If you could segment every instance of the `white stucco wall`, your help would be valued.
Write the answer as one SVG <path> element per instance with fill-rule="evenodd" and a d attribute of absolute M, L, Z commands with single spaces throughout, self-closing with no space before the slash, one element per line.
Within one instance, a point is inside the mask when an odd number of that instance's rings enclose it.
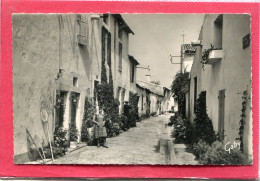
<path fill-rule="evenodd" d="M 224 14 L 223 17 L 222 46 L 222 59 L 211 65 L 205 65 L 204 70 L 202 68 L 202 64 L 200 63 L 202 50 L 210 48 L 210 44 L 215 44 L 214 20 L 219 16 L 214 14 L 210 15 L 206 15 L 205 18 L 202 30 L 202 36 L 203 46 L 197 48 L 193 65 L 191 71 L 190 97 L 191 111 L 190 110 L 191 120 L 195 119 L 194 118 L 193 110 L 194 106 L 194 77 L 197 77 L 197 95 L 202 91 L 207 91 L 207 111 L 209 116 L 212 120 L 215 132 L 218 130 L 218 98 L 219 90 L 225 90 L 225 103 L 224 128 L 226 137 L 226 141 L 235 141 L 238 136 L 238 131 L 242 105 L 242 95 L 243 91 L 248 90 L 250 91 L 251 69 L 251 45 L 245 49 L 242 48 L 242 38 L 250 32 L 250 15 L 238 15 Z M 253 153 L 250 147 L 252 140 L 252 131 L 250 127 L 252 120 L 250 115 L 251 107 L 252 106 L 248 105 L 244 135 L 246 135 L 245 142 L 245 151 L 249 156 Z"/>
<path fill-rule="evenodd" d="M 121 112 L 123 107 L 123 102 L 129 100 L 129 92 L 131 91 L 135 92 L 135 84 L 131 86 L 130 83 L 130 66 L 131 64 L 129 58 L 129 33 L 125 31 L 122 32 L 122 36 L 121 40 L 118 36 L 118 23 L 115 23 L 116 19 L 113 15 L 109 14 L 108 17 L 108 24 L 103 24 L 111 34 L 111 53 L 112 69 L 114 88 L 114 97 L 118 97 L 120 102 L 120 114 Z M 120 72 L 119 67 L 119 42 L 122 43 L 122 69 Z M 125 92 L 124 100 L 122 100 L 123 89 Z M 119 86 L 121 89 L 118 96 L 118 90 Z"/>
<path fill-rule="evenodd" d="M 182 72 L 187 71 L 185 72 L 190 72 L 191 70 L 192 65 L 194 57 L 194 55 L 193 54 L 189 55 L 191 54 L 185 54 L 183 55 L 182 66 Z"/>
<path fill-rule="evenodd" d="M 47 110 L 51 137 L 53 140 L 54 122 L 54 114 L 55 97 L 56 90 L 62 90 L 67 92 L 67 97 L 65 98 L 66 106 L 63 124 L 64 128 L 69 128 L 70 118 L 70 96 L 71 92 L 76 92 L 80 94 L 79 102 L 76 117 L 76 124 L 80 133 L 84 109 L 85 96 L 93 96 L 93 90 L 94 79 L 100 80 L 101 42 L 101 28 L 99 20 L 91 21 L 90 14 L 82 14 L 82 20 L 85 22 L 87 46 L 78 45 L 77 35 L 79 34 L 79 22 L 76 14 L 68 14 L 58 15 L 54 14 L 44 15 L 40 14 L 36 15 L 21 14 L 13 16 L 13 73 L 14 129 L 14 152 L 15 158 L 20 155 L 24 155 L 28 152 L 26 128 L 29 130 L 36 143 L 40 145 L 43 138 L 47 144 L 48 136 L 47 138 L 46 129 L 42 126 L 40 114 L 42 109 Z M 59 81 L 56 81 L 59 70 L 59 68 L 63 68 L 63 74 Z M 75 75 L 78 79 L 78 87 L 73 87 L 73 78 Z M 18 159 L 18 162 L 22 161 Z"/>

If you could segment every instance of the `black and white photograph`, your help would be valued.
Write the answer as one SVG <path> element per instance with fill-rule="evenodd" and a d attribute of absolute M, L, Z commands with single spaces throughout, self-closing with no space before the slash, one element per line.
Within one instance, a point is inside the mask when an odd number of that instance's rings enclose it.
<path fill-rule="evenodd" d="M 13 91 L 13 122 L 14 164 L 64 164 L 111 165 L 251 165 L 253 160 L 251 51 L 251 18 L 249 14 L 114 14 L 106 13 L 32 14 L 18 13 L 12 15 Z"/>

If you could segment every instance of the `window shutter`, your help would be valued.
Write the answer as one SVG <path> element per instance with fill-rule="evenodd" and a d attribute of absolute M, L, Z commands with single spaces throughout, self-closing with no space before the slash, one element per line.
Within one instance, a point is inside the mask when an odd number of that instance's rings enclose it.
<path fill-rule="evenodd" d="M 79 24 L 79 34 L 77 35 L 78 41 L 78 42 L 80 45 L 84 45 L 84 47 L 87 43 L 86 38 L 87 33 L 86 30 L 87 27 L 85 26 L 87 26 L 85 21 L 83 21 L 83 19 L 81 15 L 77 15 L 77 20 Z"/>
<path fill-rule="evenodd" d="M 119 43 L 119 70 L 122 71 L 122 45 L 123 44 Z"/>

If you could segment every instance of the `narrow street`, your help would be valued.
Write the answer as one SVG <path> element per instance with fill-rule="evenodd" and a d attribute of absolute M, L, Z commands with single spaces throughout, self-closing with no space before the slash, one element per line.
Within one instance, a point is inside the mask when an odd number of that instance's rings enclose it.
<path fill-rule="evenodd" d="M 56 160 L 55 160 L 54 164 L 167 164 L 166 155 L 159 153 L 159 140 L 163 138 L 169 137 L 170 132 L 168 128 L 165 128 L 165 124 L 167 124 L 171 114 L 166 115 L 162 115 L 143 120 L 134 128 L 120 134 L 119 136 L 107 139 L 107 144 L 109 148 L 100 147 L 98 148 L 95 146 L 88 146 L 84 147 Z M 185 164 L 186 161 L 180 160 L 175 163 L 181 164 Z"/>

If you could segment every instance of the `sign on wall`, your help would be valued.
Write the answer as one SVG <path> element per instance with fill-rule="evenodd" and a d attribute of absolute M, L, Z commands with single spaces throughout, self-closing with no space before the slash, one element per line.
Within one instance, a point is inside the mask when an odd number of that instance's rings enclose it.
<path fill-rule="evenodd" d="M 244 37 L 243 38 L 243 49 L 247 48 L 248 46 L 249 48 L 250 42 L 250 33 L 248 34 Z"/>

